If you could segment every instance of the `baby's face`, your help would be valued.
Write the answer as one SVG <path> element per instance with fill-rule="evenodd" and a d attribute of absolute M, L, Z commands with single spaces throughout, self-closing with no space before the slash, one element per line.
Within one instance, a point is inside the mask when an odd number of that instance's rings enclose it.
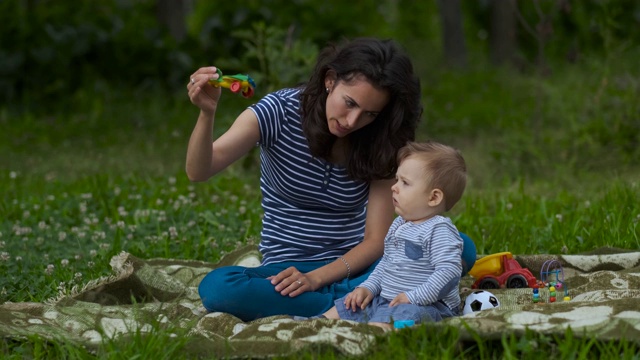
<path fill-rule="evenodd" d="M 408 221 L 418 222 L 426 220 L 436 213 L 436 209 L 429 205 L 430 192 L 427 188 L 427 180 L 425 177 L 423 162 L 411 156 L 402 161 L 396 173 L 396 183 L 392 186 L 393 202 L 396 213 Z"/>

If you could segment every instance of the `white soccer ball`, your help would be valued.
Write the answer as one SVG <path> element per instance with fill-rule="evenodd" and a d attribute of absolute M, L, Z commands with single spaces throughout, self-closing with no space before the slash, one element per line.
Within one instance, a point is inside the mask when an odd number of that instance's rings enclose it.
<path fill-rule="evenodd" d="M 463 315 L 478 311 L 496 308 L 500 306 L 500 303 L 497 297 L 490 292 L 483 290 L 477 290 L 468 295 L 465 301 L 463 309 Z"/>

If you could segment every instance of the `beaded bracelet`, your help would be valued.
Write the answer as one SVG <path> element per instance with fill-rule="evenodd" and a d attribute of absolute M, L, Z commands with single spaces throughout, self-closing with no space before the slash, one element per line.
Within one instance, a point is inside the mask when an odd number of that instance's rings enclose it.
<path fill-rule="evenodd" d="M 349 263 L 343 258 L 345 257 L 339 257 L 340 260 L 346 265 L 347 269 L 347 275 L 346 277 L 347 279 L 350 278 L 351 271 Z"/>

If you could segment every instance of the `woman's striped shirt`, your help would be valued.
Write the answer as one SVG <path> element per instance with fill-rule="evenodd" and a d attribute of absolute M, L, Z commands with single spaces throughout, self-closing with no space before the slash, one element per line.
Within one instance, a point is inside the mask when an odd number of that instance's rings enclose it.
<path fill-rule="evenodd" d="M 291 261 L 308 261 L 336 259 L 363 240 L 369 184 L 348 179 L 346 168 L 311 156 L 307 141 L 301 128 L 300 89 L 284 89 L 268 95 L 250 107 L 258 118 L 260 133 L 260 150 L 261 170 L 260 185 L 263 198 L 262 203 L 264 214 L 259 248 L 263 255 L 263 264 Z"/>

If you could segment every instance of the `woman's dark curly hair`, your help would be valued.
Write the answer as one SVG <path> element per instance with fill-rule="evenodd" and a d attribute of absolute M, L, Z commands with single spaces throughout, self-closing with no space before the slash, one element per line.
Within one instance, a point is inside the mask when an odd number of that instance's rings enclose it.
<path fill-rule="evenodd" d="M 363 75 L 375 88 L 388 90 L 390 97 L 388 103 L 372 123 L 348 135 L 348 144 L 346 166 L 349 176 L 355 180 L 367 181 L 391 178 L 397 169 L 396 152 L 409 141 L 413 141 L 418 123 L 422 114 L 420 81 L 413 71 L 413 66 L 409 58 L 394 41 L 371 38 L 358 38 L 340 45 L 327 47 L 319 55 L 315 69 L 301 93 L 302 128 L 309 143 L 312 156 L 329 160 L 332 147 L 337 138 L 329 132 L 326 113 L 326 103 L 328 95 L 325 88 L 325 77 L 330 70 L 336 73 L 336 81 L 351 82 L 355 77 Z"/>

